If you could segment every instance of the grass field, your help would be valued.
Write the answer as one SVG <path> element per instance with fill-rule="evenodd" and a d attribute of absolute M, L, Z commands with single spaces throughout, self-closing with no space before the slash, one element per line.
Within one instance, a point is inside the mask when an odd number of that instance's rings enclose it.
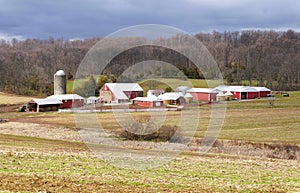
<path fill-rule="evenodd" d="M 0 92 L 0 105 L 8 105 L 21 104 L 26 103 L 32 99 L 31 97 L 15 95 L 11 94 L 4 93 Z"/>
<path fill-rule="evenodd" d="M 242 102 L 236 101 L 228 102 L 224 124 L 218 139 L 224 146 L 217 148 L 205 155 L 201 156 L 195 151 L 184 150 L 174 159 L 156 168 L 144 170 L 135 170 L 115 167 L 108 162 L 94 156 L 84 143 L 78 141 L 62 140 L 63 130 L 59 133 L 59 128 L 63 127 L 75 132 L 74 114 L 53 112 L 41 113 L 24 113 L 10 112 L 0 113 L 0 118 L 5 118 L 12 122 L 22 123 L 25 130 L 21 133 L 18 129 L 8 128 L 9 123 L 0 123 L 0 133 L 7 127 L 6 131 L 15 130 L 13 134 L 0 134 L 0 191 L 9 192 L 152 192 L 300 192 L 300 160 L 274 158 L 279 152 L 281 145 L 300 145 L 300 92 L 290 92 L 290 97 L 283 97 L 278 94 L 272 107 L 267 99 L 260 99 Z M 118 133 L 121 129 L 113 113 L 98 113 L 97 115 L 103 127 L 110 132 Z M 196 132 L 195 137 L 200 138 L 204 136 L 210 117 L 211 109 L 209 105 L 200 107 L 200 125 Z M 35 132 L 26 126 L 30 123 L 36 123 L 35 127 L 45 128 L 45 132 L 50 132 L 51 139 L 44 137 L 28 137 Z M 254 149 L 259 149 L 267 144 L 273 144 L 272 148 L 273 158 L 263 154 L 242 154 L 243 151 L 261 152 Z M 171 112 L 167 113 L 166 124 L 176 124 L 181 116 L 181 111 Z M 150 113 L 131 113 L 136 118 L 146 119 Z M 222 150 L 229 144 L 237 144 L 233 153 Z M 90 120 L 88 113 L 86 118 L 87 124 Z M 60 136 L 59 140 L 55 138 L 54 133 Z M 299 154 L 299 148 L 294 153 Z M 248 147 L 242 144 L 250 144 Z"/>
<path fill-rule="evenodd" d="M 155 82 L 153 83 L 153 80 L 144 80 L 140 82 L 139 83 L 145 91 L 148 91 L 149 89 L 154 87 L 155 88 L 166 89 L 166 87 L 170 87 L 174 89 L 175 89 L 179 86 L 187 86 L 201 88 L 207 88 L 208 86 L 213 87 L 219 86 L 220 84 L 221 83 L 217 80 L 213 80 L 195 79 L 183 80 L 167 78 L 160 78 L 154 80 Z M 67 80 L 67 93 L 72 93 L 74 82 L 73 80 L 69 80 L 68 82 Z M 79 82 L 78 83 L 79 85 L 86 79 L 79 79 L 75 81 Z"/>

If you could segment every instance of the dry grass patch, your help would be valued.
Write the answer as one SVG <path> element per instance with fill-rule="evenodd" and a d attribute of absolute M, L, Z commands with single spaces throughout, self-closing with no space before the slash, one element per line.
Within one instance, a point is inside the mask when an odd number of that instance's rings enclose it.
<path fill-rule="evenodd" d="M 0 92 L 0 105 L 6 105 L 21 104 L 25 103 L 31 100 L 32 98 L 33 97 L 25 96 L 24 96 L 9 94 L 1 92 Z"/>

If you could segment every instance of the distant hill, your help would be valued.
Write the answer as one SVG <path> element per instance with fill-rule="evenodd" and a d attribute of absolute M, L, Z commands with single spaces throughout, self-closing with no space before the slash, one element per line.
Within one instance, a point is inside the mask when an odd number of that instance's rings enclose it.
<path fill-rule="evenodd" d="M 227 32 L 199 33 L 194 36 L 203 43 L 216 61 L 221 72 L 224 78 L 228 84 L 243 84 L 243 81 L 248 81 L 251 86 L 253 81 L 257 85 L 267 86 L 273 90 L 300 90 L 300 33 L 290 30 L 280 32 L 274 31 L 268 31 L 248 30 L 239 32 Z M 53 75 L 57 70 L 62 69 L 66 72 L 69 80 L 75 78 L 79 65 L 87 53 L 101 38 L 71 41 L 60 39 L 50 38 L 46 40 L 29 39 L 22 41 L 16 40 L 12 42 L 0 41 L 0 91 L 5 91 L 25 95 L 47 95 L 53 93 Z M 194 64 L 185 57 L 171 49 L 146 45 L 147 46 L 135 47 L 125 51 L 109 61 L 107 66 L 102 73 L 107 74 L 114 74 L 119 78 L 124 80 L 138 81 L 149 78 L 153 78 L 153 74 L 167 78 L 199 79 L 203 78 L 210 79 L 217 76 L 215 69 L 207 67 L 199 70 Z M 146 66 L 142 68 L 136 67 L 130 71 L 135 71 L 135 75 L 126 74 L 126 70 L 138 63 L 149 60 L 156 61 L 163 61 L 178 69 L 170 68 L 166 65 Z M 120 45 L 116 44 L 110 46 L 117 47 Z M 177 36 L 171 38 L 182 38 Z M 101 74 L 95 71 L 95 74 Z"/>

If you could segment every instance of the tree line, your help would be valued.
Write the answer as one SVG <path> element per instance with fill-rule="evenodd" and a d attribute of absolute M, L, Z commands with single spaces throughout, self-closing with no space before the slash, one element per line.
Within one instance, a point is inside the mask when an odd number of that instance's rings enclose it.
<path fill-rule="evenodd" d="M 249 30 L 250 31 L 232 32 L 227 32 L 199 33 L 195 35 L 206 47 L 215 59 L 227 84 L 246 84 L 266 86 L 274 90 L 300 90 L 300 33 L 290 30 L 284 32 Z M 72 79 L 76 76 L 76 72 L 80 63 L 90 48 L 96 44 L 101 38 L 96 38 L 72 41 L 60 39 L 49 38 L 45 40 L 29 39 L 23 41 L 19 41 L 15 39 L 10 42 L 0 40 L 0 90 L 3 91 L 26 95 L 50 95 L 53 91 L 53 75 L 57 70 L 62 69 L 66 71 L 68 79 Z M 109 62 L 109 65 L 104 69 L 103 74 L 113 75 L 118 79 L 125 81 L 136 81 L 145 78 L 150 75 L 185 78 L 204 78 L 215 77 L 208 74 L 214 74 L 214 69 L 203 71 L 199 70 L 193 63 L 179 53 L 162 47 L 148 46 L 133 48 L 122 53 Z M 130 66 L 146 60 L 161 61 L 172 64 L 179 70 L 175 70 L 169 66 L 159 65 L 158 64 L 151 67 L 139 67 L 143 70 L 133 71 L 133 74 L 127 73 L 123 73 Z"/>

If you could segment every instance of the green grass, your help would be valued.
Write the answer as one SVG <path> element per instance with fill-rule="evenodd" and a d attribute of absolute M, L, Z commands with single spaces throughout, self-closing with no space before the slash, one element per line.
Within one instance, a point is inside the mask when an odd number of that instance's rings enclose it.
<path fill-rule="evenodd" d="M 144 80 L 139 82 L 139 83 L 145 91 L 146 92 L 150 89 L 166 89 L 166 87 L 170 87 L 174 89 L 174 90 L 179 86 L 185 86 L 201 88 L 214 87 L 221 85 L 219 80 L 212 80 L 196 79 L 182 80 L 178 79 L 164 78 L 158 78 L 160 79 L 150 80 Z M 68 80 L 67 83 L 67 93 L 72 93 L 72 91 L 74 84 L 74 80 Z M 83 83 L 86 79 L 77 79 L 76 81 L 79 85 Z M 95 80 L 97 80 L 96 77 Z"/>
<path fill-rule="evenodd" d="M 81 191 L 85 191 L 92 187 L 94 192 L 117 191 L 154 192 L 152 191 L 169 192 L 257 192 L 263 192 L 294 191 L 299 190 L 300 184 L 298 173 L 299 162 L 293 161 L 271 160 L 253 159 L 249 160 L 244 158 L 220 156 L 219 157 L 203 156 L 202 157 L 196 156 L 182 157 L 169 162 L 156 169 L 140 170 L 132 170 L 114 167 L 105 162 L 91 156 L 65 155 L 45 155 L 37 153 L 22 153 L 16 154 L 9 152 L 0 154 L 1 169 L 0 170 L 1 178 L 5 178 L 6 183 L 0 183 L 0 189 L 15 191 L 33 191 L 38 188 L 43 191 L 50 190 L 55 192 L 64 187 L 59 191 L 72 192 L 77 187 L 81 187 Z M 32 183 L 24 183 L 27 179 L 32 179 Z"/>
<path fill-rule="evenodd" d="M 144 80 L 140 82 L 139 83 L 144 90 L 144 95 L 146 95 L 147 91 L 150 89 L 161 89 L 166 90 L 167 87 L 171 87 L 174 91 L 178 86 L 184 86 L 200 88 L 208 88 L 208 87 L 212 88 L 217 86 L 220 85 L 220 81 L 218 80 L 212 80 L 196 79 L 182 80 L 178 79 L 162 78 L 161 78 L 153 80 L 151 79 Z"/>
<path fill-rule="evenodd" d="M 298 160 L 273 159 L 219 154 L 209 154 L 202 156 L 194 152 L 183 152 L 176 158 L 156 168 L 144 170 L 133 170 L 116 167 L 94 156 L 83 143 L 58 140 L 53 140 L 22 136 L 0 134 L 0 190 L 11 192 L 36 192 L 40 191 L 59 192 L 300 192 L 300 180 L 299 176 L 300 164 Z M 289 92 L 290 97 L 283 97 L 277 94 L 274 106 L 270 106 L 268 99 L 260 99 L 242 102 L 236 101 L 228 102 L 224 125 L 218 139 L 231 140 L 239 140 L 249 142 L 284 144 L 300 144 L 300 91 L 297 92 Z M 73 114 L 67 113 L 50 112 L 33 114 L 14 113 L 1 113 L 1 117 L 12 118 L 17 120 L 70 127 L 75 127 Z M 111 131 L 117 131 L 121 128 L 116 121 L 113 113 L 98 113 L 97 115 L 103 127 Z M 203 136 L 210 118 L 211 106 L 200 106 L 200 126 L 196 134 L 197 138 Z M 179 122 L 182 112 L 167 112 L 167 124 L 175 124 Z M 131 113 L 136 118 L 146 118 L 149 113 Z M 84 114 L 87 124 L 90 120 L 90 114 Z M 187 108 L 185 113 L 190 113 Z"/>

